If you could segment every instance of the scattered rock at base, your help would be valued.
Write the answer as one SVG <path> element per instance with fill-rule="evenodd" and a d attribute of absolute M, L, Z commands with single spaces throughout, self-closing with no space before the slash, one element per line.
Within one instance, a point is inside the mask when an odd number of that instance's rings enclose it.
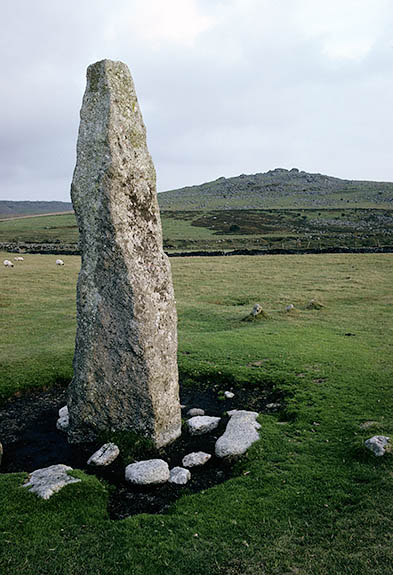
<path fill-rule="evenodd" d="M 168 465 L 163 459 L 151 459 L 147 460 L 141 461 L 128 465 L 125 470 L 125 479 L 131 483 L 137 485 L 153 485 L 165 483 L 169 480 L 170 474 Z"/>
<path fill-rule="evenodd" d="M 365 441 L 365 446 L 374 453 L 375 456 L 379 457 L 384 455 L 388 451 L 390 446 L 389 441 L 390 438 L 386 436 L 374 436 L 369 439 Z"/>
<path fill-rule="evenodd" d="M 61 408 L 60 408 L 58 412 L 59 418 L 68 417 L 69 415 L 68 409 L 67 405 L 66 405 Z"/>
<path fill-rule="evenodd" d="M 233 398 L 235 394 L 233 392 L 229 391 L 224 391 L 224 395 L 226 399 L 231 399 Z"/>
<path fill-rule="evenodd" d="M 221 419 L 220 417 L 204 416 L 195 416 L 188 420 L 187 423 L 188 430 L 191 435 L 200 435 L 208 433 L 218 427 L 219 423 Z"/>
<path fill-rule="evenodd" d="M 267 313 L 265 312 L 260 304 L 256 303 L 253 307 L 251 313 L 242 320 L 245 321 L 252 321 L 260 319 L 267 319 L 268 317 Z"/>
<path fill-rule="evenodd" d="M 64 432 L 67 432 L 69 427 L 69 415 L 68 408 L 67 406 L 63 406 L 63 407 L 59 409 L 59 417 L 56 424 L 57 429 Z"/>
<path fill-rule="evenodd" d="M 72 467 L 62 464 L 57 464 L 51 466 L 33 471 L 29 476 L 27 482 L 21 486 L 27 488 L 38 496 L 46 500 L 50 498 L 55 493 L 59 491 L 68 484 L 77 483 L 81 481 L 80 479 L 74 478 L 68 475 L 68 471 L 72 471 Z"/>
<path fill-rule="evenodd" d="M 203 416 L 205 415 L 205 411 L 203 409 L 197 408 L 191 408 L 187 413 L 188 416 L 192 417 L 199 416 Z"/>
<path fill-rule="evenodd" d="M 187 468 L 193 468 L 191 467 L 201 466 L 207 463 L 211 457 L 211 454 L 206 453 L 201 451 L 197 452 L 193 452 L 185 456 L 182 460 L 182 465 Z"/>
<path fill-rule="evenodd" d="M 88 465 L 103 466 L 107 466 L 111 464 L 117 458 L 120 453 L 118 446 L 113 443 L 106 443 L 90 457 L 87 462 Z"/>
<path fill-rule="evenodd" d="M 59 418 L 57 421 L 56 426 L 58 430 L 66 433 L 69 427 L 69 417 L 67 416 L 65 417 Z"/>
<path fill-rule="evenodd" d="M 189 470 L 182 467 L 174 467 L 174 468 L 170 470 L 170 475 L 169 482 L 172 483 L 179 485 L 185 485 L 191 478 L 191 473 Z"/>
<path fill-rule="evenodd" d="M 325 306 L 321 303 L 314 299 L 311 299 L 307 305 L 306 308 L 309 309 L 319 310 L 323 308 Z"/>
<path fill-rule="evenodd" d="M 258 431 L 261 426 L 256 420 L 259 414 L 255 412 L 243 410 L 232 410 L 227 413 L 230 417 L 225 432 L 217 441 L 215 445 L 215 452 L 217 457 L 221 458 L 232 459 L 243 455 L 251 445 L 259 439 L 259 435 Z"/>

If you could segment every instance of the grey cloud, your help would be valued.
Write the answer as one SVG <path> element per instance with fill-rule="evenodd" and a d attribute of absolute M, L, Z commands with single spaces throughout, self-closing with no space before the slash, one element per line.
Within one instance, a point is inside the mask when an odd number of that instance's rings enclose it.
<path fill-rule="evenodd" d="M 123 21 L 127 13 L 132 24 L 133 9 L 139 1 L 121 2 L 122 12 L 103 1 L 57 3 L 41 0 L 20 2 L 6 1 L 5 17 L 2 21 L 0 47 L 3 58 L 3 88 L 0 94 L 1 123 L 0 136 L 0 195 L 2 199 L 68 199 L 74 161 L 79 111 L 84 88 L 86 67 L 90 62 L 106 57 L 123 60 L 129 65 L 135 81 L 148 132 L 148 141 L 157 168 L 159 190 L 198 183 L 224 175 L 263 171 L 276 167 L 296 167 L 343 177 L 393 180 L 391 96 L 393 89 L 391 70 L 393 47 L 388 32 L 393 22 L 392 7 L 371 51 L 361 60 L 330 60 L 323 52 L 323 39 L 306 34 L 296 27 L 294 19 L 297 2 L 244 2 L 244 11 L 239 2 L 199 2 L 200 8 L 216 18 L 213 26 L 200 34 L 192 47 L 161 41 L 157 48 Z"/>

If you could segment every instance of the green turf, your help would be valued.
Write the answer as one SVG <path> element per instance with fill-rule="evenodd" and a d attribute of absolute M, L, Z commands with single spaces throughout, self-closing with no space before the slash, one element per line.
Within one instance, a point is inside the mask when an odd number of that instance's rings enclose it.
<path fill-rule="evenodd" d="M 284 256 L 171 259 L 179 317 L 179 363 L 182 385 L 211 385 L 218 391 L 247 384 L 262 393 L 273 387 L 285 396 L 286 408 L 277 415 L 261 415 L 261 439 L 238 465 L 232 480 L 197 495 L 182 497 L 166 515 L 140 515 L 121 521 L 109 521 L 106 509 L 108 486 L 77 471 L 83 482 L 68 487 L 45 503 L 20 488 L 24 474 L 0 475 L 0 571 L 1 575 L 38 574 L 212 574 L 324 575 L 391 574 L 393 557 L 393 455 L 378 459 L 364 449 L 363 440 L 375 433 L 393 435 L 392 358 L 393 256 L 389 254 L 365 255 Z M 47 385 L 70 378 L 75 324 L 74 289 L 80 259 L 64 256 L 65 267 L 55 267 L 55 256 L 28 256 L 12 269 L 1 268 L 1 390 L 3 398 L 31 386 Z M 267 321 L 250 323 L 241 321 L 258 301 L 270 315 Z M 305 309 L 311 297 L 325 304 L 321 310 Z M 364 431 L 359 424 L 374 420 L 374 426 Z M 290 302 L 297 310 L 288 314 L 283 310 Z"/>

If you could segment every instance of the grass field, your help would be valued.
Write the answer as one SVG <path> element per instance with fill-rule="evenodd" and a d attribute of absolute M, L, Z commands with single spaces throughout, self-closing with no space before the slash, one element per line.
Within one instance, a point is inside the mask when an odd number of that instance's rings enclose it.
<path fill-rule="evenodd" d="M 227 482 L 198 494 L 181 498 L 166 515 L 139 515 L 120 521 L 109 521 L 106 508 L 109 486 L 76 470 L 83 482 L 66 488 L 45 503 L 20 488 L 25 474 L 0 474 L 0 575 L 172 574 L 344 575 L 391 574 L 393 558 L 393 455 L 377 458 L 365 450 L 362 442 L 373 434 L 393 435 L 392 352 L 393 254 L 369 255 L 325 255 L 171 259 L 179 318 L 179 365 L 182 385 L 216 386 L 217 390 L 250 386 L 261 392 L 273 388 L 285 397 L 285 408 L 276 415 L 261 414 L 261 439 L 237 465 L 235 477 Z M 25 389 L 70 381 L 75 325 L 75 285 L 80 258 L 64 256 L 65 267 L 55 267 L 55 256 L 25 255 L 25 261 L 10 269 L 1 267 L 1 372 L 0 395 L 2 400 Z M 263 305 L 270 318 L 253 324 L 242 321 L 256 301 Z M 321 310 L 308 310 L 305 305 L 313 297 L 325 304 Z M 283 310 L 291 302 L 297 311 L 287 314 Z M 359 425 L 372 420 L 374 425 L 365 431 Z"/>

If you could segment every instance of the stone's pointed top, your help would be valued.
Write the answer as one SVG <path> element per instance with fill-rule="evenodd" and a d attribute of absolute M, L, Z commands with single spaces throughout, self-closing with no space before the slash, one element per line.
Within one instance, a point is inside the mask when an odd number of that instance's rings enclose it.
<path fill-rule="evenodd" d="M 87 70 L 87 74 L 89 74 L 89 71 L 96 69 L 100 69 L 100 68 L 105 71 L 109 69 L 121 68 L 125 71 L 129 73 L 130 73 L 129 68 L 124 62 L 107 59 L 104 59 L 93 63 L 88 66 Z"/>

